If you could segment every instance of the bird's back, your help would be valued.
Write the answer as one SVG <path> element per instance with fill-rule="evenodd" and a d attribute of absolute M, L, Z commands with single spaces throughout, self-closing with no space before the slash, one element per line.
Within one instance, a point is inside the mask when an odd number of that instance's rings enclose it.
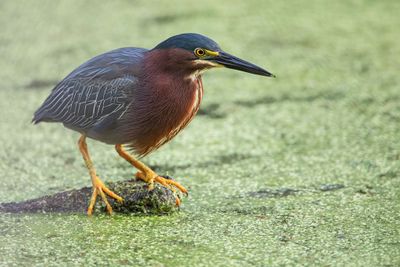
<path fill-rule="evenodd" d="M 82 133 L 86 133 L 97 127 L 101 127 L 105 130 L 106 126 L 111 127 L 124 113 L 132 100 L 133 92 L 135 86 L 137 82 L 137 76 L 140 71 L 141 63 L 147 50 L 142 48 L 120 48 L 100 55 L 91 59 L 77 68 L 66 77 L 53 89 L 51 93 L 34 115 L 33 122 L 38 123 L 42 121 L 51 122 L 61 122 L 67 127 L 78 131 Z"/>

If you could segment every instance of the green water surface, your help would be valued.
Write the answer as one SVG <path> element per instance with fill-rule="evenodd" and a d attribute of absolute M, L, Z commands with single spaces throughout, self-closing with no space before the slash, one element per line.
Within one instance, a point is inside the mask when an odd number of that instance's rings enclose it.
<path fill-rule="evenodd" d="M 0 215 L 0 266 L 93 266 L 97 265 L 164 266 L 400 266 L 400 67 L 399 1 L 252 1 L 69 1 L 1 1 L 0 10 L 0 202 L 20 201 L 91 184 L 76 144 L 79 135 L 56 124 L 30 125 L 32 115 L 56 83 L 82 62 L 102 52 L 124 46 L 152 47 L 171 35 L 184 32 L 198 32 L 211 36 L 227 51 L 264 67 L 278 76 L 274 79 L 221 69 L 207 72 L 203 77 L 205 93 L 201 112 L 189 126 L 170 143 L 143 160 L 160 173 L 173 176 L 190 190 L 179 212 L 169 216 L 130 216 L 97 214 L 91 218 L 75 214 Z M 90 140 L 88 144 L 100 177 L 108 182 L 130 179 L 136 171 L 115 153 L 113 147 Z"/>

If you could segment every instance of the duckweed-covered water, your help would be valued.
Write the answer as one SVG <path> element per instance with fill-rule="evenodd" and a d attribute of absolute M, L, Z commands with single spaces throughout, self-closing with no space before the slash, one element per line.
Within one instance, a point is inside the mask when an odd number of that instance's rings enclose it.
<path fill-rule="evenodd" d="M 93 266 L 97 265 L 162 266 L 398 266 L 400 262 L 400 97 L 398 27 L 399 1 L 204 1 L 189 3 L 185 1 L 107 1 L 5 1 L 0 4 L 0 67 L 0 202 L 20 201 L 90 185 L 90 180 L 76 145 L 78 135 L 56 124 L 30 125 L 31 116 L 57 82 L 83 61 L 99 53 L 121 46 L 151 47 L 171 35 L 183 32 L 200 32 L 217 40 L 225 50 L 267 68 L 279 78 L 272 79 L 221 69 L 204 74 L 205 96 L 199 116 L 173 141 L 143 160 L 161 174 L 171 175 L 190 190 L 179 212 L 166 216 L 97 215 L 89 218 L 82 214 L 0 214 L 0 266 Z M 89 147 L 100 177 L 107 181 L 129 180 L 136 171 L 116 154 L 112 146 L 90 141 Z"/>

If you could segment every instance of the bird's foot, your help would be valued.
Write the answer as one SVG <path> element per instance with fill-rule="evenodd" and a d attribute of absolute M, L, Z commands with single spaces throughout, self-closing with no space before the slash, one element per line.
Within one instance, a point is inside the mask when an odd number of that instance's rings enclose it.
<path fill-rule="evenodd" d="M 99 194 L 106 205 L 106 210 L 111 216 L 112 212 L 112 208 L 107 199 L 106 195 L 117 200 L 119 203 L 123 202 L 123 199 L 119 196 L 113 192 L 107 187 L 103 183 L 98 176 L 94 176 L 96 177 L 92 178 L 93 190 L 89 206 L 87 212 L 88 215 L 92 215 L 98 194 Z"/>
<path fill-rule="evenodd" d="M 177 182 L 170 177 L 168 176 L 160 176 L 154 173 L 150 175 L 146 175 L 142 172 L 137 172 L 136 174 L 136 178 L 140 179 L 148 183 L 149 185 L 149 190 L 152 190 L 154 187 L 154 182 L 158 183 L 174 192 L 177 206 L 180 206 L 181 202 L 179 195 L 178 196 L 176 188 L 177 189 L 182 193 L 188 196 L 188 192 L 187 189 Z"/>

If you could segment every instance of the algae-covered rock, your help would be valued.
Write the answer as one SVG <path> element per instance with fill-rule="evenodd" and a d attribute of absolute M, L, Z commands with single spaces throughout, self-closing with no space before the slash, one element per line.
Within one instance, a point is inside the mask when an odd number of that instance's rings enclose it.
<path fill-rule="evenodd" d="M 132 213 L 147 214 L 166 214 L 171 213 L 177 210 L 176 205 L 175 196 L 171 190 L 156 184 L 153 190 L 149 191 L 145 182 L 133 180 L 110 183 L 106 183 L 109 188 L 124 199 L 124 203 L 120 203 L 110 198 L 108 198 L 114 212 L 130 214 Z M 4 203 L 0 204 L 0 212 L 19 213 L 86 213 L 92 190 L 91 187 L 84 187 L 84 188 L 62 192 L 34 199 L 21 202 Z M 95 212 L 105 212 L 105 206 L 99 195 L 95 207 Z"/>

